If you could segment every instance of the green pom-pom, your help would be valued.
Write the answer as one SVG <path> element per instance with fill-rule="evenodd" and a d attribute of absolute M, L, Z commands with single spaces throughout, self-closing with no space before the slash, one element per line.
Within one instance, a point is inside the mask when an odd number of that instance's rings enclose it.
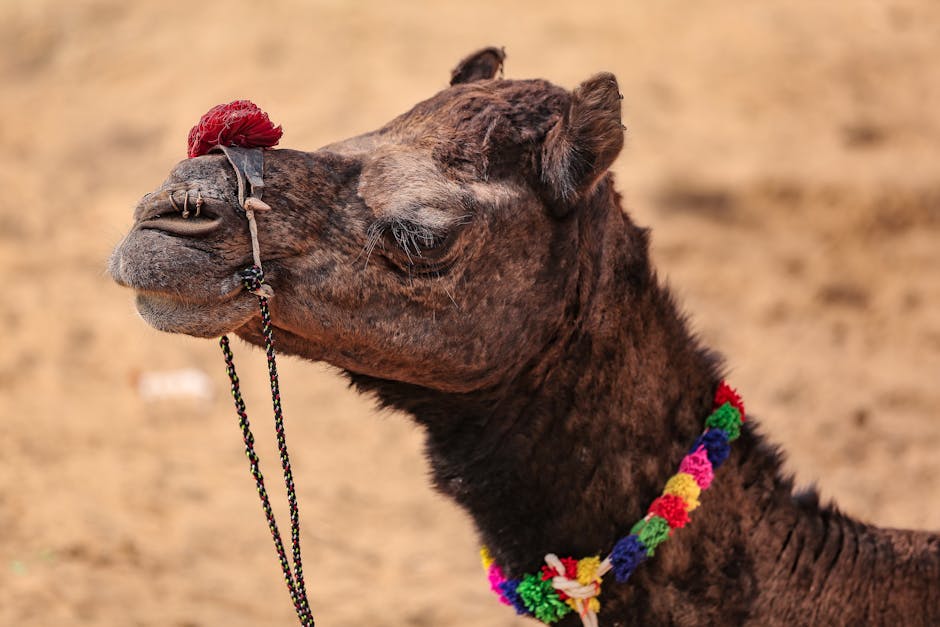
<path fill-rule="evenodd" d="M 572 610 L 571 608 L 560 599 L 552 584 L 551 580 L 542 580 L 541 576 L 534 574 L 528 574 L 522 578 L 517 587 L 516 592 L 528 610 L 538 619 L 544 623 L 550 624 L 559 620 Z"/>
<path fill-rule="evenodd" d="M 634 525 L 630 532 L 632 534 L 636 534 L 646 548 L 648 557 L 653 557 L 655 548 L 669 537 L 670 532 L 670 528 L 665 518 L 655 515 L 647 519 L 642 519 Z"/>
<path fill-rule="evenodd" d="M 732 406 L 730 403 L 726 402 L 719 407 L 706 419 L 705 424 L 708 428 L 724 430 L 728 437 L 728 441 L 734 441 L 740 436 L 741 424 L 741 418 L 739 410 Z"/>

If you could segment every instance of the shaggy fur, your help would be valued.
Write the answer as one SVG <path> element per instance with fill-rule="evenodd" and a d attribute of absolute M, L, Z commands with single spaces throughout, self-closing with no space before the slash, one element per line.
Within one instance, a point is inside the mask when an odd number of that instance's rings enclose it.
<path fill-rule="evenodd" d="M 571 93 L 541 80 L 501 81 L 502 51 L 489 48 L 464 60 L 453 73 L 453 85 L 376 131 L 307 153 L 279 149 L 265 154 L 266 201 L 275 209 L 258 217 L 265 270 L 275 293 L 272 309 L 280 350 L 343 367 L 357 388 L 410 415 L 425 429 L 435 485 L 471 513 L 482 538 L 509 576 L 536 571 L 547 551 L 575 557 L 606 553 L 643 513 L 701 429 L 721 373 L 720 360 L 691 336 L 684 318 L 650 266 L 646 233 L 624 213 L 608 169 L 623 145 L 619 96 L 613 75 L 599 73 Z M 688 527 L 681 529 L 624 585 L 604 582 L 602 625 L 940 625 L 940 537 L 926 533 L 872 528 L 818 503 L 813 495 L 795 498 L 776 451 L 764 441 L 751 418 Z M 190 236 L 162 192 L 147 196 L 138 208 L 136 225 L 111 258 L 114 279 L 137 290 L 140 312 L 156 328 L 206 337 L 233 330 L 251 343 L 261 343 L 254 298 L 238 290 L 237 270 L 251 262 L 245 224 L 233 198 L 234 179 L 223 157 L 209 155 L 178 164 L 160 191 L 190 189 L 209 199 L 202 219 L 221 220 L 215 232 Z"/>

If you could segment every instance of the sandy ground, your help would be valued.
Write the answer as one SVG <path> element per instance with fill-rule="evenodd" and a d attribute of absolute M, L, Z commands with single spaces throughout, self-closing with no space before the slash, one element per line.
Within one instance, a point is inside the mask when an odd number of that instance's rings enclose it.
<path fill-rule="evenodd" d="M 130 294 L 113 285 L 103 272 L 106 256 L 130 223 L 131 208 L 184 155 L 187 130 L 208 107 L 237 98 L 252 98 L 286 128 L 283 145 L 309 149 L 377 126 L 446 85 L 450 68 L 462 55 L 485 44 L 506 45 L 508 77 L 545 77 L 570 88 L 599 69 L 616 71 L 624 94 L 629 143 L 615 170 L 634 218 L 653 228 L 655 262 L 679 294 L 703 338 L 727 356 L 731 375 L 771 438 L 783 446 L 800 484 L 816 483 L 850 513 L 883 525 L 940 528 L 940 7 L 926 1 L 740 2 L 492 2 L 438 3 L 93 1 L 1 0 L 0 9 L 0 259 L 3 270 L 0 327 L 0 626 L 131 625 L 209 626 L 290 625 L 292 614 L 245 463 L 218 349 L 213 342 L 158 334 L 134 315 Z M 473 528 L 462 512 L 429 490 L 419 431 L 400 415 L 378 414 L 328 367 L 284 359 L 282 381 L 300 498 L 309 588 L 320 625 L 522 625 L 492 598 L 478 569 Z M 238 358 L 272 485 L 276 475 L 261 356 L 240 344 Z M 139 384 L 189 368 L 206 374 L 208 396 L 148 401 Z"/>

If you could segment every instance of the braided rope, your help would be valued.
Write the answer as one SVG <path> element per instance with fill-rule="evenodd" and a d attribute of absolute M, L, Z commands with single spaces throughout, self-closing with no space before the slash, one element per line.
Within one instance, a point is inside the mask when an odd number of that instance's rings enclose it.
<path fill-rule="evenodd" d="M 305 627 L 315 627 L 306 591 L 301 558 L 299 512 L 291 465 L 287 448 L 274 346 L 273 328 L 266 294 L 270 294 L 269 287 L 264 284 L 263 270 L 258 264 L 240 272 L 245 289 L 258 296 L 268 366 L 276 436 L 290 511 L 293 570 L 290 564 L 265 486 L 257 455 L 254 449 L 254 440 L 235 368 L 228 337 L 224 335 L 219 339 L 231 384 L 231 390 L 245 445 L 251 473 L 254 478 L 289 593 L 300 623 Z"/>

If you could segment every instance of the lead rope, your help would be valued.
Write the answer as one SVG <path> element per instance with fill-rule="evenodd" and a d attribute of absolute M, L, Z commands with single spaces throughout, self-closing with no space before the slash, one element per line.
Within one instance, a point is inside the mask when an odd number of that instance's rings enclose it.
<path fill-rule="evenodd" d="M 264 281 L 264 273 L 261 266 L 256 222 L 253 209 L 267 209 L 267 205 L 250 196 L 243 203 L 249 223 L 254 265 L 239 272 L 244 288 L 258 297 L 269 374 L 276 435 L 290 511 L 293 570 L 291 569 L 265 486 L 257 454 L 254 449 L 254 440 L 241 391 L 228 336 L 224 335 L 219 339 L 231 385 L 231 390 L 245 445 L 251 473 L 254 478 L 289 593 L 300 623 L 305 627 L 314 627 L 314 620 L 307 597 L 303 575 L 300 544 L 299 511 L 286 441 L 275 354 L 273 332 L 268 300 L 274 293 Z"/>

